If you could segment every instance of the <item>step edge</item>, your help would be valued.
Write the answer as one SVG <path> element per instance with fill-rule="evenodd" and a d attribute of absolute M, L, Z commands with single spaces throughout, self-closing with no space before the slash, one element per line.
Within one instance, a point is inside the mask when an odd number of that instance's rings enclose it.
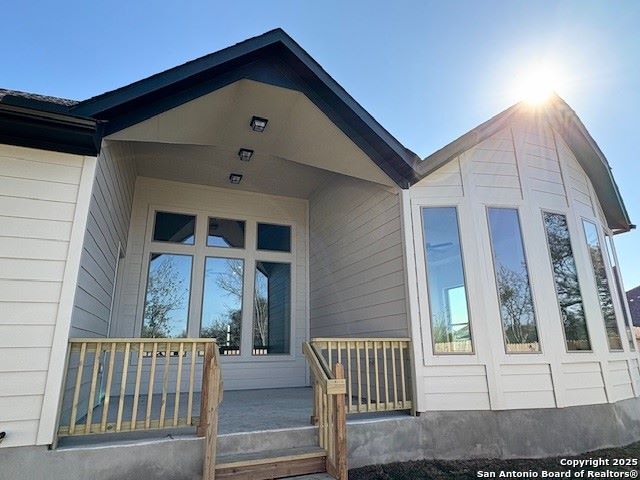
<path fill-rule="evenodd" d="M 217 470 L 221 470 L 229 468 L 236 468 L 248 466 L 252 466 L 280 462 L 285 462 L 315 458 L 326 457 L 327 453 L 323 448 L 316 451 L 289 455 L 283 455 L 272 457 L 268 457 L 249 460 L 241 460 L 229 462 L 216 463 L 215 468 Z"/>

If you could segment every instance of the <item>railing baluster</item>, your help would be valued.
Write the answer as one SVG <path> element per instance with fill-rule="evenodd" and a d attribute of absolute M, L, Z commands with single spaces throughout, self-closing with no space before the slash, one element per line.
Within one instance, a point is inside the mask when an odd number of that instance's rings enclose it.
<path fill-rule="evenodd" d="M 352 397 L 351 364 L 351 342 L 346 342 L 347 367 L 349 374 L 347 383 L 348 397 L 348 411 L 352 411 Z"/>
<path fill-rule="evenodd" d="M 100 428 L 101 432 L 105 432 L 107 424 L 109 411 L 111 388 L 115 360 L 116 346 L 117 346 L 116 342 L 111 342 L 111 347 L 109 355 L 108 371 L 106 383 L 105 388 L 105 396 L 103 404 L 103 409 L 102 413 L 101 426 Z"/>
<path fill-rule="evenodd" d="M 153 390 L 155 379 L 155 375 L 156 363 L 158 348 L 158 343 L 154 341 L 152 351 L 152 360 L 150 372 L 149 377 L 149 381 L 147 401 L 147 405 L 145 421 L 145 428 L 149 430 L 150 426 L 152 409 L 153 397 Z"/>
<path fill-rule="evenodd" d="M 374 340 L 373 347 L 375 379 L 376 399 L 376 410 L 380 410 L 380 399 L 379 376 L 378 352 L 377 343 L 379 342 L 375 341 Z"/>
<path fill-rule="evenodd" d="M 356 348 L 356 362 L 357 376 L 358 396 L 358 400 L 357 411 L 360 412 L 362 404 L 362 382 L 360 354 L 359 343 L 358 341 L 355 342 Z"/>
<path fill-rule="evenodd" d="M 327 342 L 327 351 L 328 365 L 331 366 L 332 362 L 332 353 L 331 342 Z"/>
<path fill-rule="evenodd" d="M 181 389 L 181 384 L 182 370 L 184 347 L 184 342 L 179 342 L 178 359 L 178 366 L 176 382 L 174 411 L 173 424 L 174 427 L 178 426 L 179 412 Z"/>
<path fill-rule="evenodd" d="M 166 411 L 167 396 L 168 386 L 168 380 L 170 364 L 171 348 L 171 342 L 167 342 L 166 346 L 165 355 L 165 362 L 163 374 L 162 387 L 162 394 L 159 423 L 160 428 L 164 427 Z"/>
<path fill-rule="evenodd" d="M 81 345 L 78 368 L 77 370 L 73 396 L 69 429 L 70 434 L 73 434 L 75 431 L 77 412 L 81 387 L 83 370 L 87 344 L 84 341 Z"/>
<path fill-rule="evenodd" d="M 368 341 L 365 341 L 365 371 L 366 378 L 367 394 L 367 412 L 371 411 L 371 383 L 370 379 L 369 356 L 369 348 Z"/>
<path fill-rule="evenodd" d="M 131 430 L 135 430 L 137 426 L 136 424 L 137 418 L 139 399 L 141 379 L 142 366 L 143 362 L 144 350 L 144 343 L 140 341 L 137 360 L 136 377 L 133 402 L 132 408 L 131 423 Z"/>
<path fill-rule="evenodd" d="M 403 353 L 404 347 L 399 341 L 400 368 L 401 372 L 402 399 L 402 407 L 405 408 L 407 399 L 406 390 L 405 376 L 404 355 Z"/>
<path fill-rule="evenodd" d="M 190 372 L 189 383 L 188 399 L 187 412 L 187 425 L 191 425 L 192 421 L 193 393 L 194 395 L 195 369 L 195 362 L 197 354 L 197 347 L 199 344 L 193 342 L 191 350 Z"/>
<path fill-rule="evenodd" d="M 395 352 L 395 346 L 394 342 L 390 342 L 391 344 L 391 351 L 392 367 L 393 389 L 394 408 L 398 408 L 397 381 L 396 363 Z"/>
<path fill-rule="evenodd" d="M 87 411 L 85 426 L 85 434 L 91 433 L 91 429 L 93 416 L 96 388 L 102 352 L 102 343 L 98 342 L 95 346 L 95 351 L 94 355 L 92 372 L 90 388 L 90 392 L 88 400 Z"/>
<path fill-rule="evenodd" d="M 389 391 L 388 380 L 387 357 L 387 342 L 383 341 L 382 343 L 383 355 L 383 371 L 384 379 L 385 401 L 385 409 L 388 409 L 389 401 Z"/>
<path fill-rule="evenodd" d="M 123 357 L 123 369 L 122 373 L 118 407 L 116 425 L 116 432 L 119 432 L 121 429 L 125 395 L 126 391 L 126 383 L 128 371 L 128 367 L 130 351 L 130 342 L 126 342 Z"/>

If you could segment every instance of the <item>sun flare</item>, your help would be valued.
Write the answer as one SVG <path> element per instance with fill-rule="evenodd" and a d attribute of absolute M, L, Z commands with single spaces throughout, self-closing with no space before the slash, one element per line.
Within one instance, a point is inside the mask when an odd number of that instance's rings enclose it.
<path fill-rule="evenodd" d="M 517 78 L 516 95 L 517 98 L 535 106 L 542 104 L 561 89 L 564 82 L 562 72 L 556 67 L 552 65 L 540 63 L 532 66 L 527 69 Z"/>

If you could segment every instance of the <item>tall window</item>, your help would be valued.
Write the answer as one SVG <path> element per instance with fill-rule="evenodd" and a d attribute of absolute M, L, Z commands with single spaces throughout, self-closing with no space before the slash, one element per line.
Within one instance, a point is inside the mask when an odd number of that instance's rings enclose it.
<path fill-rule="evenodd" d="M 255 276 L 254 307 L 253 355 L 278 354 L 289 354 L 290 334 L 290 292 L 291 288 L 290 269 L 290 264 L 286 263 L 258 261 L 256 265 Z"/>
<path fill-rule="evenodd" d="M 626 299 L 625 292 L 619 270 L 616 252 L 613 244 L 613 240 L 611 236 L 605 234 L 605 245 L 609 259 L 618 296 L 618 299 L 622 313 L 628 342 L 631 351 L 635 351 L 635 346 L 633 338 L 634 333 L 631 324 L 626 307 Z"/>
<path fill-rule="evenodd" d="M 543 212 L 543 219 L 551 261 L 557 297 L 559 305 L 566 343 L 567 351 L 582 351 L 591 349 L 586 319 L 575 261 L 571 245 L 569 229 L 565 215 L 547 212 Z"/>
<path fill-rule="evenodd" d="M 157 253 L 152 253 L 150 257 L 143 320 L 142 337 L 186 337 L 189 312 L 189 303 L 191 283 L 192 257 L 188 255 L 181 255 Z"/>
<path fill-rule="evenodd" d="M 242 312 L 243 285 L 244 275 L 244 263 L 243 259 L 207 257 L 205 261 L 204 286 L 201 317 L 200 336 L 207 338 L 216 338 L 221 353 L 228 355 L 240 355 Z"/>
<path fill-rule="evenodd" d="M 605 265 L 597 229 L 596 225 L 583 219 L 583 225 L 586 241 L 590 256 L 596 284 L 598 297 L 605 326 L 609 349 L 611 351 L 623 349 L 612 298 Z"/>
<path fill-rule="evenodd" d="M 535 312 L 531 290 L 518 213 L 517 209 L 509 208 L 488 208 L 488 219 L 494 267 L 502 325 L 507 353 L 534 352 L 540 351 Z"/>
<path fill-rule="evenodd" d="M 464 271 L 458 224 L 457 211 L 455 207 L 429 207 L 422 209 L 425 254 L 431 316 L 431 323 L 434 354 L 450 353 L 469 353 L 473 351 Z"/>

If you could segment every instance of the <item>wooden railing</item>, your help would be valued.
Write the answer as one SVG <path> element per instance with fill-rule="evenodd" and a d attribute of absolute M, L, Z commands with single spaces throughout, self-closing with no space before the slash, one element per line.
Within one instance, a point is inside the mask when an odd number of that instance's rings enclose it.
<path fill-rule="evenodd" d="M 214 339 L 123 338 L 97 338 L 93 339 L 70 339 L 66 363 L 65 382 L 57 433 L 59 437 L 66 436 L 123 432 L 191 426 L 208 425 L 213 418 L 205 416 L 211 407 L 207 402 L 210 387 L 220 391 L 219 358 Z M 194 412 L 199 400 L 201 409 Z"/>
<path fill-rule="evenodd" d="M 329 366 L 320 353 L 313 345 L 306 342 L 302 344 L 304 353 L 308 361 L 313 378 L 314 402 L 312 422 L 318 426 L 318 439 L 320 447 L 326 451 L 326 470 L 330 475 L 339 480 L 348 480 L 347 457 L 346 416 L 345 401 L 346 387 L 343 366 L 339 363 L 334 364 L 333 369 Z"/>
<path fill-rule="evenodd" d="M 315 338 L 309 343 L 328 365 L 337 362 L 345 366 L 345 372 L 347 392 L 347 412 L 352 413 L 403 410 L 413 410 L 411 371 L 411 340 L 407 338 Z"/>

